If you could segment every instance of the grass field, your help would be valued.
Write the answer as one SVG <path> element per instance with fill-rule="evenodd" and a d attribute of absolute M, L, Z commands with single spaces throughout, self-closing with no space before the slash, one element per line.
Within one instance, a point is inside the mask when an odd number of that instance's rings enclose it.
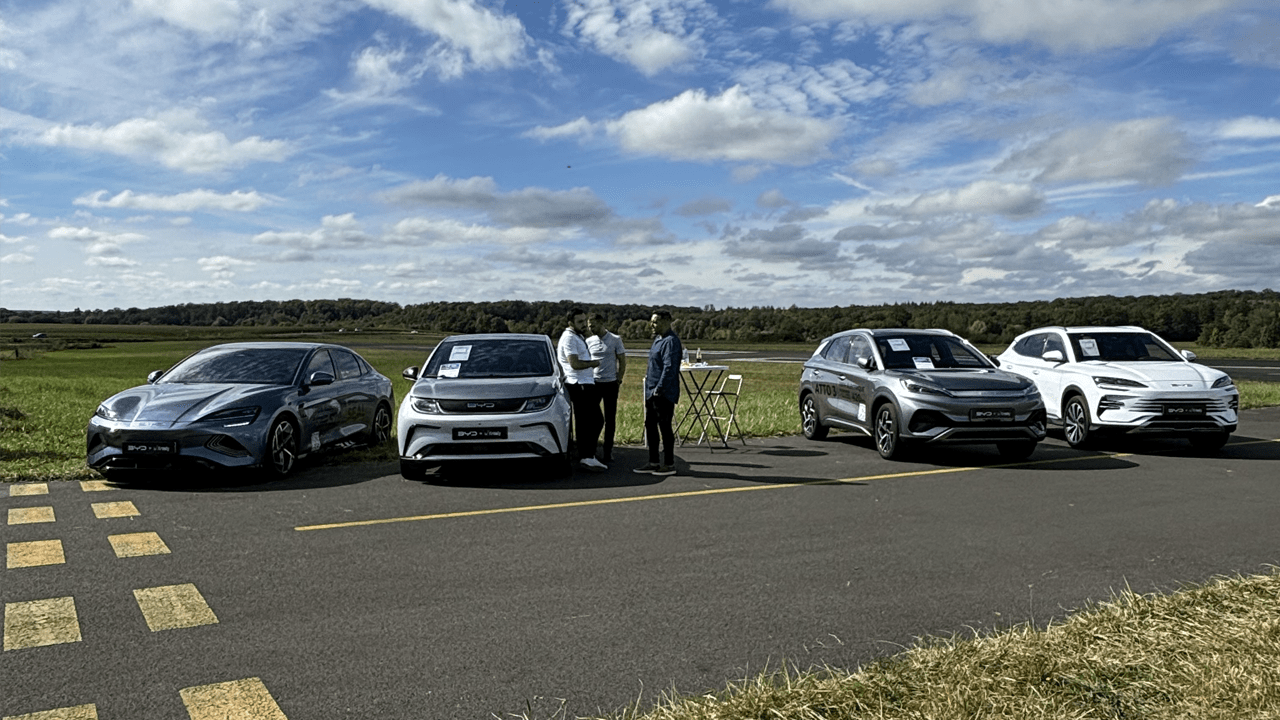
<path fill-rule="evenodd" d="M 403 398 L 412 384 L 400 376 L 405 367 L 421 365 L 440 336 L 399 332 L 283 332 L 278 328 L 203 328 L 119 326 L 20 325 L 23 335 L 11 334 L 0 348 L 0 481 L 71 479 L 92 476 L 84 463 L 84 427 L 100 401 L 115 393 L 144 382 L 149 371 L 167 368 L 192 352 L 217 342 L 258 339 L 319 340 L 349 345 L 394 382 L 397 399 Z M 728 372 L 745 376 L 739 413 L 740 427 L 746 435 L 756 437 L 797 434 L 799 429 L 796 395 L 801 363 L 733 362 Z M 643 438 L 642 358 L 634 357 L 620 393 L 617 443 L 636 444 Z M 1280 405 L 1280 384 L 1240 382 L 1243 409 Z M 330 462 L 354 462 L 395 457 L 383 449 L 331 456 Z M 757 349 L 809 351 L 802 346 L 771 346 Z M 37 330 L 49 336 L 39 340 L 29 339 Z M 677 419 L 684 410 L 683 404 L 677 408 Z"/>

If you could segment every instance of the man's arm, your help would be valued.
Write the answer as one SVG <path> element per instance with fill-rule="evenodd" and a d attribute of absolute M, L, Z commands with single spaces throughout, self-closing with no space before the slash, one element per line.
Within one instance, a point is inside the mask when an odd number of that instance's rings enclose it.
<path fill-rule="evenodd" d="M 571 353 L 567 355 L 568 361 L 571 367 L 576 370 L 580 370 L 597 367 L 600 365 L 599 361 L 593 360 L 581 360 L 577 354 Z"/>

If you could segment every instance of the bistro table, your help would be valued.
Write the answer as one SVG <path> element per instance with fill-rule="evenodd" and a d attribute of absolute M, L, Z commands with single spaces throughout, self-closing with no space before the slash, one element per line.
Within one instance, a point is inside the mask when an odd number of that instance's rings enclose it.
<path fill-rule="evenodd" d="M 682 447 L 697 431 L 698 437 L 696 444 L 700 444 L 706 438 L 710 447 L 711 427 L 715 429 L 714 437 L 723 439 L 724 434 L 721 430 L 719 421 L 715 416 L 711 397 L 707 391 L 716 388 L 723 374 L 730 368 L 726 365 L 694 364 L 681 364 L 680 377 L 688 402 L 684 412 L 676 428 L 675 434 L 680 436 Z"/>

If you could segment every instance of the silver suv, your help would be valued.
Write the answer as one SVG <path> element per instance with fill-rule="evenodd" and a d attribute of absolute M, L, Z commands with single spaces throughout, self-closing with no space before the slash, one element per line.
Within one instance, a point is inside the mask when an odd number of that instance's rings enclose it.
<path fill-rule="evenodd" d="M 831 427 L 872 435 L 879 455 L 887 459 L 899 459 L 912 444 L 994 443 L 1003 457 L 1024 460 L 1045 436 L 1045 408 L 1034 382 L 998 369 L 985 355 L 955 334 L 943 330 L 863 329 L 841 332 L 822 341 L 803 369 L 799 391 L 802 430 L 807 439 L 823 440 Z"/>

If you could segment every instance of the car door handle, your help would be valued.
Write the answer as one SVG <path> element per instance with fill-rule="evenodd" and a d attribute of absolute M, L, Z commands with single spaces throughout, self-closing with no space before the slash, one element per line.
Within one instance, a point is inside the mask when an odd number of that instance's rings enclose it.
<path fill-rule="evenodd" d="M 848 379 L 846 375 L 845 375 L 842 374 L 838 376 L 840 380 L 845 381 Z"/>

